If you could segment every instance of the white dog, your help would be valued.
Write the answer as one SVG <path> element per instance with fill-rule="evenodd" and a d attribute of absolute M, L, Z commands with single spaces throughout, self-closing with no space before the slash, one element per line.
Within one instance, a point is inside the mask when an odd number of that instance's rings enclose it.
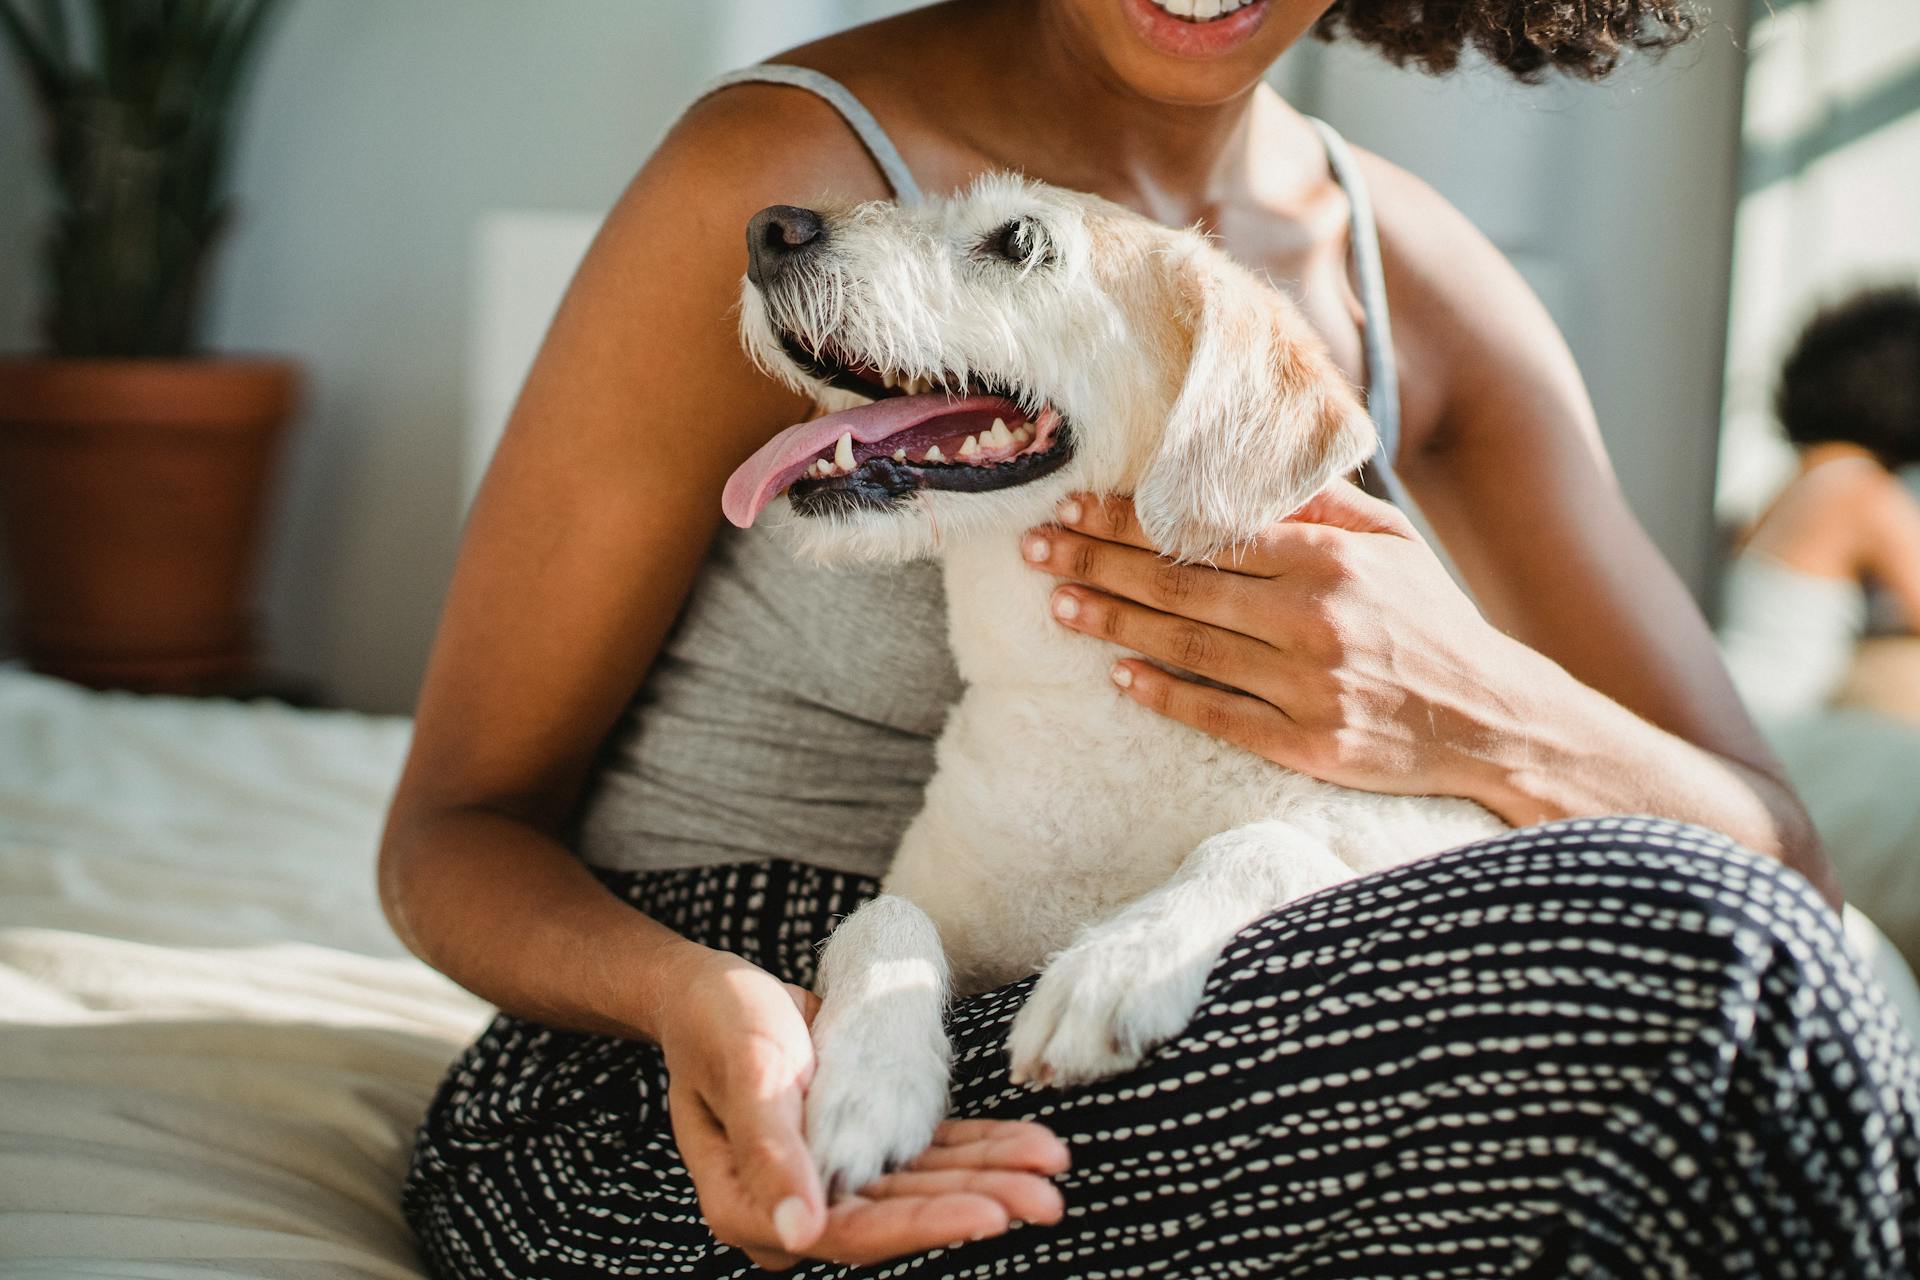
<path fill-rule="evenodd" d="M 1059 627 L 1049 616 L 1050 579 L 1023 565 L 1018 539 L 1070 491 L 1133 495 L 1142 528 L 1165 555 L 1194 562 L 1226 555 L 1369 457 L 1376 436 L 1355 396 L 1293 305 L 1192 232 L 1172 231 L 1092 197 L 996 175 L 958 197 L 911 209 L 878 202 L 822 214 L 778 205 L 752 220 L 742 339 L 758 363 L 834 412 L 784 431 L 743 465 L 726 485 L 726 514 L 743 527 L 784 494 L 782 527 L 802 552 L 823 560 L 942 558 L 952 647 L 967 688 L 939 739 L 936 772 L 877 897 L 838 925 L 820 961 L 817 1066 L 805 1109 L 810 1150 L 837 1195 L 922 1151 L 946 1108 L 949 1049 L 941 1021 L 951 988 L 968 995 L 1041 971 L 1009 1037 L 1014 1080 L 1077 1085 L 1126 1070 L 1188 1024 L 1210 968 L 1237 931 L 1285 903 L 1348 878 L 1498 832 L 1504 824 L 1467 800 L 1364 793 L 1315 781 L 1151 713 L 1115 690 L 1106 676 L 1118 649 Z"/>

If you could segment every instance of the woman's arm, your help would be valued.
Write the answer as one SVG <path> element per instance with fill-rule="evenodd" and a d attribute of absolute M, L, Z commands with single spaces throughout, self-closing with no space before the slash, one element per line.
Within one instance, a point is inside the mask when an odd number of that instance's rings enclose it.
<path fill-rule="evenodd" d="M 692 112 L 623 195 L 577 274 L 533 367 L 471 514 L 422 690 L 411 753 L 392 808 L 381 866 L 383 897 L 398 933 L 424 958 L 505 1010 L 560 1026 L 657 1038 L 663 980 L 697 951 L 612 897 L 557 840 L 600 743 L 643 677 L 694 578 L 718 520 L 718 497 L 728 471 L 770 433 L 805 413 L 803 403 L 751 369 L 732 332 L 746 219 L 767 201 L 819 182 L 796 147 L 749 158 L 741 143 L 755 131 L 724 127 L 744 104 L 717 100 Z M 875 184 L 855 157 L 829 157 L 829 171 L 864 193 Z"/>
<path fill-rule="evenodd" d="M 1805 814 L 1737 698 L 1699 610 L 1631 515 L 1609 471 L 1579 374 L 1549 317 L 1501 255 L 1434 194 L 1388 167 L 1372 161 L 1400 349 L 1408 427 L 1399 470 L 1486 611 L 1475 611 L 1409 525 L 1389 508 L 1338 488 L 1270 536 L 1230 573 L 1153 564 L 1124 504 L 1087 504 L 1029 553 L 1040 567 L 1095 589 L 1067 587 L 1072 625 L 1259 696 L 1213 690 L 1134 662 L 1115 672 L 1136 699 L 1306 772 L 1364 789 L 1468 795 L 1516 823 L 1596 813 L 1648 813 L 1709 825 L 1800 870 L 1833 901 L 1839 897 Z"/>
<path fill-rule="evenodd" d="M 1534 673 L 1526 701 L 1543 735 L 1530 743 L 1531 765 L 1494 764 L 1505 812 L 1530 819 L 1608 812 L 1647 812 L 1712 826 L 1802 872 L 1833 902 L 1839 893 L 1803 807 L 1735 692 L 1704 617 L 1626 504 L 1605 456 L 1593 409 L 1571 354 L 1546 311 L 1504 257 L 1437 194 L 1391 166 L 1375 160 L 1368 166 L 1379 188 L 1385 254 L 1397 318 L 1413 338 L 1406 380 L 1440 388 L 1425 431 L 1409 437 L 1399 459 L 1402 476 L 1494 625 L 1550 661 Z"/>
<path fill-rule="evenodd" d="M 823 190 L 884 197 L 879 175 L 829 107 L 793 89 L 737 89 L 693 109 L 625 192 L 573 282 L 536 361 L 469 520 L 418 708 L 413 745 L 389 817 L 380 863 L 382 900 L 397 932 L 418 955 L 502 1009 L 552 1025 L 658 1041 L 667 1057 L 674 1133 L 714 1232 L 767 1266 L 791 1265 L 797 1253 L 863 1263 L 1058 1216 L 1059 1196 L 1039 1175 L 1065 1167 L 1064 1149 L 1038 1125 L 948 1126 L 925 1158 L 933 1172 L 905 1171 L 828 1211 L 801 1134 L 801 1097 L 812 1070 L 809 996 L 739 958 L 693 944 L 610 895 L 558 838 L 601 742 L 647 671 L 697 572 L 717 522 L 722 484 L 734 465 L 807 406 L 751 368 L 733 333 L 747 219 L 766 203 L 811 199 Z"/>

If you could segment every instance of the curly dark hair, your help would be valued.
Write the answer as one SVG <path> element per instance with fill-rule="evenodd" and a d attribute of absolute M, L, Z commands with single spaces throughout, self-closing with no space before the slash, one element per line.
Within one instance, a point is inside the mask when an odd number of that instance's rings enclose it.
<path fill-rule="evenodd" d="M 1336 0 L 1314 29 L 1321 39 L 1349 38 L 1374 46 L 1394 62 L 1437 74 L 1453 70 L 1469 46 L 1523 82 L 1536 83 L 1552 70 L 1590 81 L 1611 74 L 1628 48 L 1662 53 L 1692 37 L 1699 23 L 1687 0 Z"/>
<path fill-rule="evenodd" d="M 1785 362 L 1776 396 L 1776 413 L 1789 439 L 1797 445 L 1844 442 L 1867 448 L 1891 469 L 1920 462 L 1920 287 L 1903 285 L 1866 290 L 1818 313 L 1804 329 Z"/>

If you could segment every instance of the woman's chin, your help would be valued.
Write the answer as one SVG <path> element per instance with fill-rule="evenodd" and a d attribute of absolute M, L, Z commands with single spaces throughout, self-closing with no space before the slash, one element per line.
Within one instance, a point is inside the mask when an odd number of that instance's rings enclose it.
<path fill-rule="evenodd" d="M 1258 83 L 1269 67 L 1325 10 L 1328 0 L 1250 0 L 1209 20 L 1194 20 L 1175 14 L 1153 0 L 1060 0 L 1083 35 L 1089 37 L 1113 76 L 1143 98 L 1172 106 L 1204 106 L 1233 100 Z"/>

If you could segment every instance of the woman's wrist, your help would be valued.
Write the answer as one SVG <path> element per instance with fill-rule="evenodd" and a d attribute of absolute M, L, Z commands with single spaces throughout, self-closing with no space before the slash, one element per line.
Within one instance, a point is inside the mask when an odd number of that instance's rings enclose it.
<path fill-rule="evenodd" d="M 745 963 L 739 958 L 676 935 L 667 939 L 647 939 L 642 952 L 619 965 L 625 974 L 610 976 L 605 1015 L 623 1027 L 630 1038 L 645 1039 L 663 1046 L 677 1034 L 690 994 L 698 991 L 714 968 L 730 963 Z"/>
<path fill-rule="evenodd" d="M 1788 786 L 1763 770 L 1721 757 L 1652 724 L 1576 678 L 1552 660 L 1514 641 L 1502 705 L 1509 708 L 1459 793 L 1476 800 L 1516 828 L 1566 818 L 1640 813 L 1710 827 L 1805 874 L 1830 901 L 1839 902 L 1838 890 L 1804 812 Z"/>
<path fill-rule="evenodd" d="M 1518 641 L 1503 636 L 1505 648 L 1497 665 L 1504 677 L 1500 696 L 1488 698 L 1482 705 L 1496 709 L 1496 719 L 1482 727 L 1461 791 L 1517 828 L 1563 818 L 1635 809 L 1621 785 L 1633 771 L 1632 762 L 1646 753 L 1629 751 L 1622 742 L 1622 717 L 1649 733 L 1658 733 L 1607 698 L 1579 682 L 1555 662 Z"/>

